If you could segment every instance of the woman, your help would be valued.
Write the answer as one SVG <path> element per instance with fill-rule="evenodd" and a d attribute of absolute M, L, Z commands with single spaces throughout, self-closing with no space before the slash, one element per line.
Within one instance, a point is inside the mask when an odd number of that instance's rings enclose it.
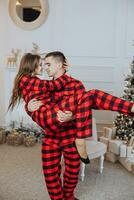
<path fill-rule="evenodd" d="M 56 128 L 57 126 L 61 128 L 62 126 L 62 128 L 67 124 L 60 123 L 60 122 L 57 118 L 58 111 L 59 109 L 57 104 L 57 107 L 56 105 L 54 110 L 53 111 L 53 107 L 58 100 L 59 102 L 59 98 L 55 98 L 49 93 L 57 90 L 61 90 L 64 86 L 64 85 L 72 81 L 71 77 L 70 77 L 65 74 L 55 81 L 41 80 L 36 75 L 40 75 L 42 71 L 42 66 L 41 59 L 39 55 L 33 55 L 30 53 L 26 53 L 21 60 L 19 70 L 15 78 L 14 82 L 14 86 L 8 110 L 11 109 L 12 111 L 18 101 L 19 103 L 21 98 L 25 100 L 26 105 L 31 99 L 35 98 L 42 101 L 41 102 L 45 105 L 43 106 L 41 111 L 43 114 L 45 123 L 41 124 L 43 123 L 37 119 L 33 119 L 38 125 L 44 129 L 51 126 L 51 122 L 52 123 L 53 131 L 56 132 Z M 80 157 L 83 162 L 88 163 L 89 163 L 89 161 L 88 157 L 85 159 L 81 157 Z M 52 108 L 53 118 L 49 117 L 49 112 Z M 72 114 L 68 112 L 69 120 L 73 120 Z M 82 141 L 84 147 L 80 146 L 81 149 L 84 148 L 86 152 L 85 142 L 83 143 Z M 27 113 L 32 117 L 31 113 L 26 109 Z M 67 67 L 65 63 L 63 67 L 66 69 Z M 56 124 L 56 126 L 53 125 Z M 78 145 L 77 146 L 79 149 Z"/>
<path fill-rule="evenodd" d="M 59 110 L 65 111 L 68 110 L 72 112 L 75 119 L 73 122 L 77 129 L 77 138 L 85 138 L 91 136 L 91 128 L 89 124 L 90 116 L 90 109 L 103 109 L 117 111 L 121 112 L 125 114 L 131 114 L 131 112 L 134 112 L 134 108 L 133 103 L 128 102 L 123 100 L 119 98 L 114 97 L 111 95 L 98 90 L 91 90 L 87 92 L 82 93 L 79 95 L 73 95 L 68 98 L 64 97 L 60 98 L 53 96 L 51 92 L 53 91 L 62 89 L 63 86 L 71 81 L 71 77 L 70 77 L 65 74 L 59 78 L 54 81 L 41 80 L 36 76 L 40 74 L 42 68 L 40 65 L 40 56 L 29 54 L 25 54 L 21 60 L 19 70 L 17 74 L 14 82 L 14 86 L 9 107 L 9 108 L 13 109 L 17 102 L 22 98 L 23 98 L 26 104 L 32 99 L 35 98 L 41 101 L 43 105 L 39 108 L 38 112 L 42 113 L 42 119 L 41 119 L 34 115 L 36 113 L 30 114 L 30 115 L 35 122 L 44 129 L 51 129 L 55 134 L 59 134 L 59 129 L 63 129 L 70 124 L 68 123 L 64 123 L 60 122 L 57 118 L 57 114 Z M 83 157 L 85 158 L 80 157 L 83 162 L 89 163 L 88 157 Z M 79 147 L 76 139 L 76 145 L 78 149 L 80 155 Z M 83 142 L 81 148 L 85 147 L 85 143 Z M 107 100 L 101 101 L 102 98 Z M 29 114 L 28 110 L 26 109 L 28 114 Z M 72 124 L 72 122 L 69 123 Z"/>

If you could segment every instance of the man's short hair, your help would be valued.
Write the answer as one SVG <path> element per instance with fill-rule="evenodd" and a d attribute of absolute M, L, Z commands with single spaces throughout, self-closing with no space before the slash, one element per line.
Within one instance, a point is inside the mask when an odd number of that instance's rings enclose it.
<path fill-rule="evenodd" d="M 51 56 L 59 62 L 60 62 L 64 63 L 66 60 L 66 58 L 62 52 L 58 51 L 53 51 L 55 52 L 51 52 L 46 54 L 45 58 L 50 57 L 51 57 Z"/>

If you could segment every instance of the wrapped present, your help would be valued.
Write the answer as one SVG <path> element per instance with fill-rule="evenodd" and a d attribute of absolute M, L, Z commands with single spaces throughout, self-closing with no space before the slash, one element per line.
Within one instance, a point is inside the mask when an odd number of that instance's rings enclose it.
<path fill-rule="evenodd" d="M 105 137 L 101 136 L 99 139 L 99 141 L 105 144 L 106 144 L 108 150 L 109 139 Z"/>
<path fill-rule="evenodd" d="M 126 157 L 127 153 L 127 148 L 126 144 L 121 144 L 120 147 L 120 157 Z"/>
<path fill-rule="evenodd" d="M 2 128 L 0 128 L 0 144 L 2 144 L 6 142 L 6 133 L 4 129 Z"/>
<path fill-rule="evenodd" d="M 107 139 L 112 139 L 112 128 L 104 127 L 104 137 L 109 138 Z"/>
<path fill-rule="evenodd" d="M 111 152 L 106 152 L 105 156 L 105 160 L 109 161 L 113 163 L 114 163 L 118 160 L 118 156 Z"/>
<path fill-rule="evenodd" d="M 109 152 L 111 152 L 117 155 L 121 154 L 120 153 L 120 145 L 124 142 L 121 140 L 109 140 Z"/>
<path fill-rule="evenodd" d="M 129 143 L 130 146 L 134 146 L 134 136 L 132 136 Z"/>
<path fill-rule="evenodd" d="M 15 130 L 12 130 L 10 134 L 8 134 L 7 139 L 7 143 L 10 145 L 17 146 L 22 144 L 24 139 L 23 133 L 19 132 Z"/>
<path fill-rule="evenodd" d="M 115 128 L 104 127 L 104 132 L 103 136 L 109 139 L 115 139 Z"/>
<path fill-rule="evenodd" d="M 36 137 L 32 135 L 28 135 L 30 136 L 26 136 L 24 139 L 24 145 L 28 147 L 33 146 L 36 144 Z"/>
<path fill-rule="evenodd" d="M 130 158 L 121 158 L 120 156 L 119 161 L 128 171 L 129 171 L 133 173 L 134 173 L 134 157 Z"/>
<path fill-rule="evenodd" d="M 129 158 L 133 157 L 132 150 L 132 146 L 127 146 L 127 158 Z"/>
<path fill-rule="evenodd" d="M 134 175 L 134 162 L 131 167 L 131 171 Z"/>

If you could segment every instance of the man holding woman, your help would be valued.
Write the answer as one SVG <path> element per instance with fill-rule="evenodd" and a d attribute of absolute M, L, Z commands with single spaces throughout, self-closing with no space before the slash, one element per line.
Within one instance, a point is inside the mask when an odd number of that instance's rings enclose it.
<path fill-rule="evenodd" d="M 91 90 L 85 93 L 85 88 L 81 82 L 71 77 L 66 76 L 64 67 L 65 57 L 61 52 L 51 52 L 46 55 L 45 60 L 45 69 L 49 76 L 55 80 L 54 84 L 50 82 L 41 83 L 39 79 L 35 77 L 40 71 L 39 67 L 33 68 L 29 66 L 24 61 L 20 66 L 19 78 L 16 76 L 17 81 L 14 87 L 13 94 L 11 100 L 10 107 L 14 108 L 14 102 L 22 97 L 26 103 L 26 109 L 28 113 L 32 118 L 35 121 L 45 130 L 45 138 L 43 139 L 42 150 L 42 158 L 43 170 L 48 191 L 51 199 L 54 200 L 78 200 L 74 196 L 74 190 L 77 184 L 80 167 L 80 155 L 85 163 L 89 161 L 85 150 L 81 153 L 80 148 L 84 146 L 84 141 L 82 138 L 90 137 L 92 133 L 92 109 L 100 109 L 118 111 L 127 114 L 132 114 L 134 111 L 133 103 L 125 101 L 99 90 Z M 27 109 L 28 102 L 33 98 L 41 100 L 39 103 L 40 108 L 32 112 Z M 61 164 L 60 164 L 62 153 L 64 157 L 65 169 L 63 177 L 63 185 L 60 177 L 61 171 Z M 36 60 L 31 61 L 32 56 L 28 57 L 24 56 L 23 60 L 27 60 L 33 67 Z M 21 68 L 23 68 L 23 73 L 21 73 Z M 47 93 L 47 88 L 51 92 Z M 32 105 L 36 105 L 33 102 Z"/>

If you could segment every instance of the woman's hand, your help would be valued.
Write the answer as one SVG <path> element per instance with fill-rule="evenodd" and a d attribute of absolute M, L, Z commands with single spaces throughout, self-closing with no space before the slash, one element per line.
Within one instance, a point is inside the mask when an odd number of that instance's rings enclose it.
<path fill-rule="evenodd" d="M 60 110 L 57 112 L 57 117 L 60 122 L 65 122 L 72 121 L 74 118 L 73 113 L 70 111 L 66 111 L 64 112 Z"/>
<path fill-rule="evenodd" d="M 27 107 L 29 112 L 33 112 L 39 109 L 40 106 L 44 104 L 40 101 L 36 99 L 33 99 L 28 102 L 28 106 Z"/>

